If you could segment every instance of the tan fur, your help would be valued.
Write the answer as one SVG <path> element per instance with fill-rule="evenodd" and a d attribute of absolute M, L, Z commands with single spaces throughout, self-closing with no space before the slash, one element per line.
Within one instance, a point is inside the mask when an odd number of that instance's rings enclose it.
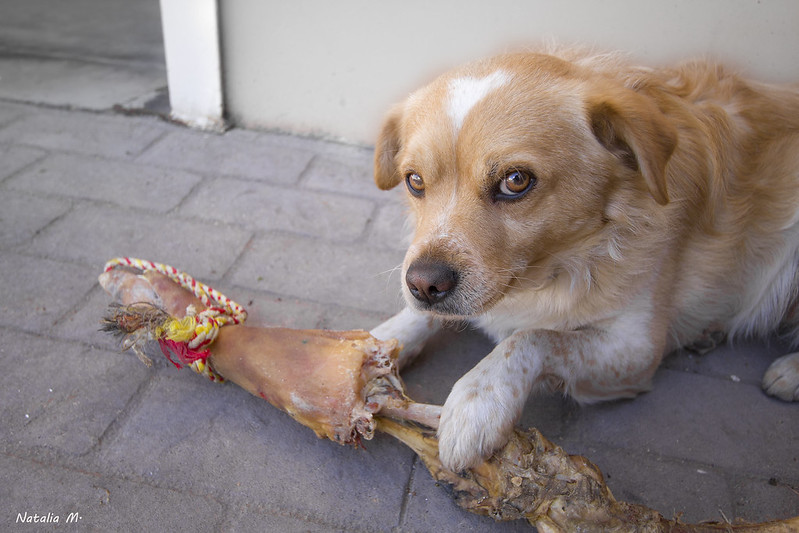
<path fill-rule="evenodd" d="M 558 383 L 578 400 L 589 401 L 633 395 L 646 389 L 665 352 L 707 339 L 709 333 L 768 334 L 782 327 L 795 341 L 799 339 L 796 316 L 799 250 L 799 89 L 751 83 L 712 63 L 694 62 L 671 69 L 655 70 L 628 66 L 616 56 L 596 56 L 566 49 L 556 55 L 529 53 L 502 56 L 472 64 L 442 76 L 390 112 L 377 143 L 374 181 L 383 189 L 395 187 L 413 172 L 424 178 L 424 197 L 408 196 L 417 227 L 404 263 L 404 272 L 421 259 L 450 265 L 458 275 L 458 286 L 439 304 L 425 305 L 406 292 L 409 307 L 441 317 L 472 320 L 495 337 L 500 345 L 454 387 L 442 415 L 442 459 L 452 468 L 468 466 L 499 445 L 519 414 L 527 393 L 544 383 Z M 453 89 L 461 80 L 480 80 L 500 70 L 510 80 L 476 100 L 458 129 L 447 114 Z M 512 201 L 494 199 L 492 191 L 506 174 L 520 168 L 534 173 L 538 182 L 525 196 Z M 788 399 L 790 386 L 799 396 L 799 374 L 769 392 Z"/>

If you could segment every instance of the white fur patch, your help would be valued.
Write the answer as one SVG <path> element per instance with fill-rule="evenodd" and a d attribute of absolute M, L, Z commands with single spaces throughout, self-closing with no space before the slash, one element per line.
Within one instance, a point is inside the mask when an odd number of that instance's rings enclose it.
<path fill-rule="evenodd" d="M 482 78 L 468 77 L 462 77 L 451 80 L 449 84 L 449 94 L 448 113 L 453 123 L 455 131 L 459 131 L 466 117 L 474 106 L 491 92 L 507 83 L 510 79 L 510 75 L 504 71 L 498 70 Z"/>

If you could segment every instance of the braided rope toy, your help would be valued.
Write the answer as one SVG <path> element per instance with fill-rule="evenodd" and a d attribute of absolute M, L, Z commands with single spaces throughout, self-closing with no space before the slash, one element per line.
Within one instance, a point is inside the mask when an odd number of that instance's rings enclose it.
<path fill-rule="evenodd" d="M 181 363 L 188 366 L 197 373 L 208 377 L 211 381 L 222 382 L 224 378 L 212 370 L 206 361 L 210 353 L 208 346 L 216 339 L 220 327 L 229 324 L 241 324 L 247 319 L 247 312 L 243 307 L 220 292 L 169 265 L 128 257 L 118 257 L 107 262 L 103 272 L 108 272 L 119 266 L 131 267 L 143 271 L 155 271 L 168 277 L 182 287 L 192 292 L 207 308 L 198 313 L 193 305 L 188 307 L 184 318 L 179 319 L 162 312 L 149 313 L 146 330 L 149 339 L 157 340 L 163 353 L 177 368 L 181 368 Z M 120 328 L 119 322 L 132 321 L 142 324 L 141 309 L 131 311 L 130 307 L 121 313 L 126 318 L 114 320 L 114 327 Z M 141 349 L 136 346 L 138 335 L 130 344 L 141 356 Z M 171 355 L 177 356 L 178 361 L 174 360 Z"/>

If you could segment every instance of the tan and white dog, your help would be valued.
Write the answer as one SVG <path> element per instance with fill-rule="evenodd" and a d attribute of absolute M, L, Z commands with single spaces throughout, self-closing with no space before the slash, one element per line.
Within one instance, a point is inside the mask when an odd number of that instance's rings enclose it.
<path fill-rule="evenodd" d="M 559 388 L 583 403 L 632 396 L 646 390 L 665 353 L 689 344 L 705 348 L 727 335 L 767 335 L 778 331 L 799 342 L 799 86 L 774 86 L 747 81 L 714 64 L 696 61 L 663 71 L 630 66 L 614 55 L 594 55 L 568 50 L 551 54 L 523 53 L 483 60 L 448 73 L 416 92 L 388 114 L 375 149 L 375 181 L 382 190 L 405 184 L 416 229 L 402 268 L 407 308 L 372 332 L 379 338 L 396 337 L 404 343 L 403 362 L 414 356 L 445 319 L 467 319 L 495 338 L 498 346 L 455 384 L 444 406 L 439 431 L 441 460 L 453 471 L 471 466 L 503 444 L 531 392 L 543 385 Z M 767 392 L 786 400 L 799 400 L 799 353 L 775 360 L 762 381 Z"/>

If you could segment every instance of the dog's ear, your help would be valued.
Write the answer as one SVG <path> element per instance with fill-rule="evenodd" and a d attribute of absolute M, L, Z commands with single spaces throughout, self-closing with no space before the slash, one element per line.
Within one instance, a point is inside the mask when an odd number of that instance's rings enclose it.
<path fill-rule="evenodd" d="M 404 111 L 402 106 L 398 105 L 391 110 L 384 120 L 376 145 L 374 160 L 374 179 L 377 186 L 383 190 L 388 190 L 399 184 L 402 179 L 397 165 L 396 158 L 401 148 L 401 124 Z"/>
<path fill-rule="evenodd" d="M 625 165 L 641 174 L 649 191 L 658 204 L 666 205 L 669 201 L 666 179 L 666 166 L 676 146 L 678 137 L 676 128 L 672 125 L 654 103 L 647 98 L 629 89 L 619 89 L 614 87 L 603 91 L 589 99 L 588 105 L 590 124 L 596 137 L 602 145 L 620 159 Z"/>

